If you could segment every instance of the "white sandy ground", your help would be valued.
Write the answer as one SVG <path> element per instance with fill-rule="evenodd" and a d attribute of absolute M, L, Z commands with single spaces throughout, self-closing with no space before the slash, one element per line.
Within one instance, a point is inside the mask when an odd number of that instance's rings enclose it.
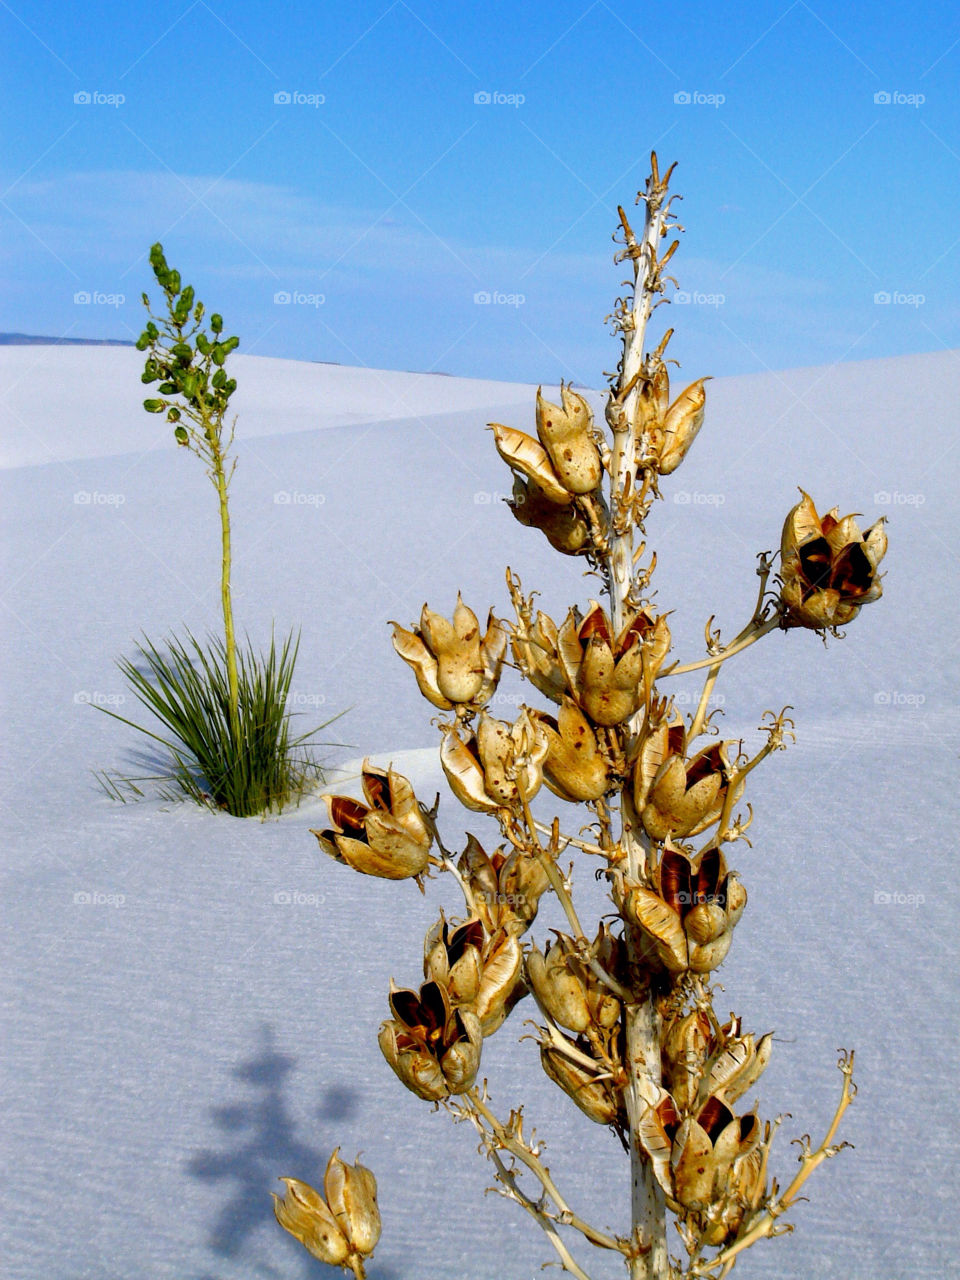
<path fill-rule="evenodd" d="M 171 446 L 164 425 L 142 413 L 135 351 L 46 347 L 0 349 L 4 425 L 3 522 L 4 677 L 3 1252 L 8 1280 L 283 1280 L 328 1274 L 273 1225 L 268 1193 L 280 1173 L 318 1182 L 331 1148 L 362 1157 L 378 1174 L 385 1225 L 370 1280 L 529 1280 L 552 1251 L 520 1210 L 481 1193 L 491 1179 L 471 1133 L 402 1090 L 375 1046 L 390 977 L 416 984 L 423 931 L 458 898 L 444 877 L 418 889 L 362 878 L 320 856 L 308 829 L 323 819 L 320 801 L 264 824 L 148 802 L 120 807 L 96 790 L 93 767 L 135 768 L 136 735 L 90 707 L 94 701 L 137 714 L 112 664 L 141 629 L 158 641 L 170 627 L 216 628 L 218 548 L 214 496 L 195 459 Z M 783 1183 L 795 1168 L 790 1136 L 822 1133 L 838 1097 L 837 1046 L 856 1046 L 860 1093 L 842 1134 L 857 1146 L 823 1168 L 794 1214 L 795 1235 L 753 1249 L 736 1274 L 780 1280 L 945 1280 L 955 1258 L 957 977 L 957 460 L 960 357 L 946 353 L 712 382 L 706 428 L 649 524 L 661 558 L 656 580 L 682 658 L 699 657 L 708 614 L 731 636 L 753 608 L 755 552 L 773 547 L 801 482 L 821 505 L 891 516 L 885 596 L 826 648 L 812 634 L 775 634 L 730 664 L 721 682 L 725 734 L 754 742 L 761 712 L 792 703 L 799 741 L 751 776 L 755 846 L 732 851 L 751 898 L 721 979 L 720 1012 L 736 1008 L 752 1030 L 777 1029 L 774 1059 L 757 1090 L 763 1116 L 792 1111 L 773 1165 Z M 251 358 L 235 362 L 242 393 L 233 497 L 237 616 L 258 643 L 296 624 L 304 628 L 294 699 L 305 726 L 351 707 L 326 733 L 329 761 L 394 760 L 429 801 L 441 787 L 429 710 L 389 643 L 388 618 L 412 623 L 424 601 L 449 612 L 459 585 L 474 608 L 506 611 L 503 566 L 509 562 L 557 619 L 596 590 L 498 501 L 510 486 L 483 424 L 495 417 L 532 430 L 531 388 Z M 578 1212 L 615 1231 L 627 1227 L 626 1160 L 614 1137 L 582 1117 L 540 1072 L 520 1007 L 483 1053 L 494 1105 L 503 1115 L 521 1100 L 547 1144 L 552 1171 Z M 491 827 L 446 797 L 440 819 L 450 844 Z M 494 705 L 508 718 L 525 692 L 509 674 Z M 596 1278 L 623 1274 L 615 1259 L 576 1250 Z M 577 890 L 600 911 L 591 865 L 580 867 Z M 558 913 L 546 907 L 532 932 L 541 942 Z"/>

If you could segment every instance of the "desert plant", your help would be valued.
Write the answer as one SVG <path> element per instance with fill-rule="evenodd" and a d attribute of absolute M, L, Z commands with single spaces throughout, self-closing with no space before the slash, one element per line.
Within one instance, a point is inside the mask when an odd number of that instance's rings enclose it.
<path fill-rule="evenodd" d="M 767 1168 L 778 1124 L 735 1109 L 769 1061 L 773 1036 L 746 1033 L 736 1015 L 724 1023 L 715 1011 L 712 978 L 728 952 L 748 895 L 724 851 L 745 836 L 753 816 L 739 812 L 750 772 L 793 737 L 787 710 L 763 713 L 764 745 L 751 757 L 737 740 L 721 740 L 707 708 L 723 664 L 776 630 L 833 631 L 880 594 L 878 567 L 887 546 L 881 521 L 862 534 L 852 517 L 819 516 L 807 494 L 785 518 L 775 590 L 771 554 L 760 554 L 757 605 L 743 629 L 725 645 L 708 621 L 706 657 L 668 664 L 671 637 L 666 615 L 649 602 L 656 555 L 646 558 L 646 522 L 666 477 L 682 462 L 704 422 L 705 379 L 672 396 L 664 353 L 670 334 L 645 351 L 646 323 L 664 293 L 677 240 L 660 249 L 675 221 L 655 154 L 643 194 L 644 228 L 639 237 L 620 208 L 621 260 L 632 267 L 633 289 L 612 317 L 624 349 L 605 404 L 609 438 L 596 428 L 586 399 L 564 386 L 559 407 L 537 396 L 537 439 L 494 423 L 495 446 L 514 474 L 513 514 L 602 577 L 607 600 L 571 608 L 561 625 L 539 610 L 507 569 L 515 620 L 489 618 L 486 628 L 459 598 L 451 621 L 424 606 L 418 627 L 394 626 L 394 644 L 428 701 L 445 714 L 440 760 L 451 790 L 464 807 L 496 819 L 504 844 L 488 853 L 472 835 L 459 857 L 445 848 L 432 810 L 417 802 L 410 784 L 393 770 L 363 769 L 365 804 L 341 795 L 328 798 L 329 824 L 315 833 L 323 850 L 363 873 L 401 878 L 448 871 L 465 898 L 464 918 L 442 917 L 427 934 L 420 989 L 393 989 L 378 1043 L 404 1086 L 476 1128 L 500 1190 L 539 1223 L 568 1273 L 585 1280 L 589 1274 L 570 1249 L 571 1236 L 621 1256 L 631 1280 L 726 1277 L 748 1246 L 789 1229 L 783 1222 L 814 1169 L 845 1146 L 834 1138 L 853 1095 L 853 1052 L 841 1052 L 842 1088 L 835 1115 L 819 1145 L 801 1138 L 800 1167 L 782 1190 Z M 484 1039 L 501 1029 L 514 1005 L 528 996 L 539 1010 L 540 1064 L 547 1075 L 592 1120 L 613 1130 L 629 1157 L 631 1228 L 616 1235 L 585 1222 L 555 1183 L 517 1101 L 499 1118 L 479 1073 Z M 559 858 L 573 852 L 605 876 L 614 915 L 586 927 Z M 515 667 L 554 708 L 524 707 L 512 724 L 495 719 L 485 709 L 506 664 L 508 645 Z M 532 803 L 542 784 L 569 806 L 586 805 L 592 824 L 574 836 L 535 816 Z M 546 892 L 556 894 L 569 926 L 545 951 L 522 941 Z M 683 717 L 663 688 L 671 677 L 702 670 L 703 690 L 693 713 Z M 666 1232 L 670 1212 L 685 1256 L 671 1257 Z M 281 1224 L 308 1244 L 304 1220 L 281 1214 Z"/>
<path fill-rule="evenodd" d="M 160 735 L 113 712 L 107 712 L 160 743 L 170 751 L 170 767 L 164 774 L 135 778 L 104 774 L 100 780 L 111 795 L 140 794 L 139 782 L 165 780 L 181 794 L 241 817 L 281 808 L 324 775 L 311 750 L 316 729 L 294 737 L 286 707 L 300 640 L 289 635 L 278 652 L 272 638 L 268 655 L 258 654 L 248 640 L 244 651 L 237 644 L 231 592 L 231 529 L 228 496 L 236 461 L 230 457 L 236 419 L 225 425 L 230 399 L 238 383 L 226 373 L 228 356 L 240 343 L 236 336 L 223 338 L 223 318 L 215 312 L 209 317 L 209 334 L 203 326 L 205 311 L 192 286 L 182 286 L 180 273 L 168 266 L 160 243 L 151 248 L 150 263 L 166 304 L 162 314 L 153 314 L 147 293 L 142 294 L 149 321 L 135 346 L 147 355 L 141 382 L 158 385 L 158 395 L 142 402 L 149 413 L 165 413 L 179 445 L 201 458 L 217 494 L 221 540 L 221 602 L 224 635 L 202 644 L 188 631 L 185 642 L 170 636 L 167 654 L 146 639 L 137 647 L 139 662 L 122 659 L 117 663 L 136 697 L 157 719 L 167 732 Z"/>

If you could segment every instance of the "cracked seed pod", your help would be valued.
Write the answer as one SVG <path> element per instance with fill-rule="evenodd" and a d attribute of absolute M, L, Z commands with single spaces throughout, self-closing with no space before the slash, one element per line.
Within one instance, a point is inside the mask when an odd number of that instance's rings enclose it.
<path fill-rule="evenodd" d="M 599 799 L 611 786 L 610 767 L 601 752 L 595 731 L 576 703 L 567 694 L 564 698 L 556 718 L 539 712 L 533 714 L 547 736 L 548 750 L 543 765 L 544 780 L 549 789 L 564 800 L 576 803 Z"/>
<path fill-rule="evenodd" d="M 473 1011 L 464 1007 L 453 1007 L 445 987 L 431 979 L 420 986 L 419 992 L 391 987 L 390 1003 L 394 1018 L 381 1025 L 379 1044 L 386 1060 L 407 1088 L 427 1101 L 438 1101 L 451 1094 L 463 1093 L 472 1087 L 479 1066 L 482 1035 L 479 1020 Z"/>
<path fill-rule="evenodd" d="M 322 830 L 312 830 L 323 850 L 338 861 L 366 874 L 389 879 L 404 879 L 421 875 L 428 866 L 432 837 L 425 823 L 410 781 L 391 769 L 384 771 L 373 766 L 365 758 L 361 776 L 367 805 L 345 796 L 324 796 L 332 827 Z"/>
<path fill-rule="evenodd" d="M 687 762 L 681 753 L 667 756 L 647 788 L 642 754 L 635 769 L 634 780 L 634 801 L 645 829 L 652 839 L 659 841 L 698 834 L 720 819 L 729 787 L 733 787 L 732 804 L 743 794 L 745 782 L 736 778 L 726 749 L 737 744 L 722 742 L 701 750 Z"/>
<path fill-rule="evenodd" d="M 482 711 L 475 732 L 469 731 L 464 739 L 460 738 L 458 730 L 452 727 L 446 729 L 440 755 L 441 764 L 451 789 L 465 807 L 478 812 L 494 812 L 501 808 L 512 808 L 520 803 L 519 781 L 528 800 L 535 795 L 543 782 L 542 765 L 549 747 L 544 733 L 525 708 L 513 724 L 495 719 Z"/>
<path fill-rule="evenodd" d="M 480 919 L 471 919 L 454 929 L 443 918 L 428 932 L 425 941 L 424 977 L 445 986 L 453 1004 L 471 1004 L 475 1002 L 480 984 L 482 968 L 481 954 L 484 944 L 484 929 Z"/>
<path fill-rule="evenodd" d="M 517 521 L 527 527 L 533 527 L 541 530 L 555 549 L 563 554 L 574 555 L 584 553 L 590 549 L 590 525 L 577 504 L 559 504 L 550 500 L 535 482 L 514 474 L 512 497 L 507 502 Z"/>
<path fill-rule="evenodd" d="M 752 1033 L 741 1036 L 739 1018 L 722 1028 L 724 1039 L 722 1046 L 718 1045 L 706 1066 L 702 1087 L 704 1094 L 714 1096 L 730 1106 L 752 1088 L 768 1064 L 772 1049 L 772 1033 L 767 1033 L 757 1041 Z"/>
<path fill-rule="evenodd" d="M 571 493 L 581 495 L 592 493 L 598 488 L 604 474 L 598 449 L 593 437 L 593 415 L 589 405 L 583 397 L 561 384 L 561 407 L 544 400 L 538 388 L 536 407 L 536 424 L 538 436 L 562 485 Z"/>
<path fill-rule="evenodd" d="M 524 433 L 498 423 L 490 423 L 496 447 L 501 457 L 513 471 L 532 481 L 548 500 L 556 504 L 565 505 L 574 501 L 574 495 L 563 486 L 553 467 L 549 455 L 540 443 Z"/>
<path fill-rule="evenodd" d="M 595 1073 L 575 1062 L 548 1040 L 543 1040 L 540 1046 L 541 1065 L 546 1075 L 569 1096 L 583 1113 L 596 1123 L 604 1125 L 615 1125 L 623 1118 L 616 1094 L 609 1079 L 597 1079 Z M 589 1052 L 578 1043 L 567 1041 L 574 1048 L 579 1049 L 580 1053 Z"/>
<path fill-rule="evenodd" d="M 342 1231 L 355 1251 L 364 1256 L 372 1253 L 381 1235 L 381 1221 L 377 1201 L 376 1180 L 372 1172 L 357 1162 L 351 1166 L 340 1160 L 337 1147 L 331 1155 L 324 1177 L 324 1190 L 327 1203 Z"/>
<path fill-rule="evenodd" d="M 702 1009 L 693 1009 L 683 1017 L 674 1020 L 662 1041 L 662 1069 L 664 1085 L 673 1097 L 680 1112 L 690 1111 L 696 1103 L 714 1037 L 711 1022 Z"/>
<path fill-rule="evenodd" d="M 674 1201 L 675 1193 L 671 1162 L 673 1137 L 680 1124 L 680 1118 L 672 1097 L 665 1089 L 647 1080 L 646 1084 L 651 1094 L 643 1098 L 647 1104 L 637 1124 L 637 1139 L 650 1160 L 655 1178 L 667 1197 Z"/>
<path fill-rule="evenodd" d="M 591 1024 L 607 1031 L 616 1025 L 620 1015 L 620 1001 L 576 954 L 573 939 L 558 932 L 557 939 L 543 955 L 534 944 L 526 955 L 527 975 L 538 999 L 556 1023 L 575 1033 L 584 1033 Z M 591 949 L 596 956 L 602 951 L 610 959 L 612 937 L 602 928 Z"/>
<path fill-rule="evenodd" d="M 703 853 L 695 869 L 681 852 L 668 848 L 662 854 L 657 872 L 657 892 L 642 886 L 632 887 L 626 902 L 627 915 L 652 941 L 662 964 L 671 973 L 677 974 L 689 969 L 696 973 L 706 973 L 719 966 L 729 950 L 735 925 L 739 921 L 746 903 L 746 891 L 733 872 L 727 872 L 722 853 L 714 848 Z"/>
<path fill-rule="evenodd" d="M 652 374 L 642 382 L 638 399 L 638 427 L 647 438 L 647 461 L 652 462 L 661 476 L 671 474 L 680 465 L 700 430 L 704 419 L 705 383 L 710 378 L 702 378 L 690 384 L 671 404 L 669 378 L 666 364 L 659 359 Z"/>
<path fill-rule="evenodd" d="M 473 835 L 468 834 L 466 847 L 458 862 L 458 868 L 473 896 L 477 911 L 487 936 L 495 935 L 501 928 L 517 936 L 525 932 L 537 914 L 539 900 L 548 886 L 548 879 L 540 861 L 515 849 L 508 857 L 500 849 L 488 856 Z"/>
<path fill-rule="evenodd" d="M 486 702 L 495 690 L 499 680 L 506 648 L 506 632 L 490 611 L 486 631 L 481 638 L 479 621 L 473 611 L 466 606 L 458 594 L 452 622 L 423 605 L 419 627 L 410 632 L 394 622 L 393 644 L 396 651 L 414 671 L 420 691 L 431 704 L 446 711 L 463 704 L 475 708 Z"/>
<path fill-rule="evenodd" d="M 758 1209 L 766 1198 L 766 1153 L 763 1145 L 757 1145 L 742 1156 L 735 1159 L 725 1181 L 725 1194 L 720 1212 L 703 1223 L 703 1237 L 709 1246 L 718 1246 L 733 1242 L 737 1237 L 746 1218 Z"/>
<path fill-rule="evenodd" d="M 702 425 L 705 413 L 705 378 L 701 378 L 686 388 L 671 405 L 664 418 L 659 454 L 658 470 L 661 475 L 671 474 L 683 461 Z"/>
<path fill-rule="evenodd" d="M 652 708 L 650 722 L 646 728 L 634 763 L 633 786 L 633 800 L 636 812 L 641 814 L 646 803 L 653 781 L 662 765 L 673 755 L 683 755 L 686 741 L 686 726 L 679 712 L 671 705 L 658 710 L 659 718 L 655 720 Z"/>
<path fill-rule="evenodd" d="M 527 993 L 522 970 L 523 955 L 516 934 L 502 929 L 487 941 L 483 952 L 481 977 L 475 1003 L 475 1010 L 484 1037 L 494 1034 L 502 1025 L 514 1007 Z"/>
<path fill-rule="evenodd" d="M 571 691 L 584 711 L 596 724 L 609 727 L 622 723 L 642 707 L 648 699 L 652 684 L 670 646 L 670 633 L 664 616 L 653 621 L 643 609 L 635 613 L 615 639 L 604 608 L 592 600 L 584 618 L 573 608 L 558 633 L 558 653 Z"/>
<path fill-rule="evenodd" d="M 836 507 L 820 519 L 811 497 L 801 489 L 802 499 L 787 516 L 781 538 L 781 601 L 786 611 L 784 627 L 800 626 L 818 630 L 845 625 L 854 619 L 862 606 L 880 598 L 882 590 L 878 567 L 888 548 L 883 516 L 862 534 L 852 514 L 841 518 Z"/>
<path fill-rule="evenodd" d="M 351 1251 L 349 1243 L 336 1218 L 318 1192 L 308 1184 L 292 1178 L 278 1179 L 285 1184 L 286 1190 L 282 1198 L 272 1193 L 275 1215 L 279 1224 L 295 1238 L 315 1257 L 330 1266 L 342 1265 L 346 1262 Z"/>
<path fill-rule="evenodd" d="M 521 670 L 536 688 L 553 702 L 560 704 L 567 691 L 566 679 L 558 655 L 558 629 L 552 618 L 538 610 L 533 626 L 528 628 L 525 635 L 514 633 L 511 643 L 514 658 Z"/>
<path fill-rule="evenodd" d="M 731 1167 L 736 1159 L 744 1157 L 761 1143 L 761 1127 L 757 1116 L 753 1113 L 737 1118 L 722 1101 L 711 1096 L 695 1118 L 689 1117 L 682 1122 L 673 1139 L 672 1167 L 676 1198 L 685 1208 L 697 1211 L 706 1211 L 718 1200 L 722 1200 Z"/>

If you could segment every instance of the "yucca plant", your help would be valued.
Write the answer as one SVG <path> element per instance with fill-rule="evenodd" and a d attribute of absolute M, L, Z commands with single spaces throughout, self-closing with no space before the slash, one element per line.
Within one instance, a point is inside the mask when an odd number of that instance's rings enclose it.
<path fill-rule="evenodd" d="M 414 671 L 421 694 L 442 713 L 440 761 L 452 792 L 465 808 L 496 820 L 503 843 L 488 853 L 471 834 L 459 856 L 444 847 L 435 817 L 398 772 L 363 767 L 364 801 L 331 795 L 328 825 L 314 833 L 324 851 L 362 873 L 399 879 L 446 871 L 463 894 L 463 916 L 443 915 L 427 933 L 420 988 L 391 988 L 379 1048 L 405 1088 L 475 1128 L 501 1191 L 542 1228 L 566 1273 L 589 1280 L 588 1264 L 574 1257 L 574 1242 L 620 1256 L 631 1280 L 726 1277 L 749 1246 L 790 1229 L 783 1222 L 813 1172 L 844 1145 L 834 1137 L 853 1096 L 853 1052 L 840 1052 L 842 1087 L 835 1115 L 819 1145 L 800 1138 L 800 1166 L 782 1189 L 770 1172 L 770 1148 L 779 1124 L 736 1105 L 753 1091 L 771 1055 L 772 1034 L 756 1035 L 716 1013 L 714 980 L 747 904 L 747 891 L 726 858 L 753 821 L 740 811 L 750 772 L 793 738 L 787 709 L 762 715 L 765 743 L 751 757 L 736 738 L 721 740 L 708 706 L 723 664 L 773 632 L 801 628 L 834 633 L 881 593 L 878 566 L 887 547 L 882 520 L 862 534 L 852 516 L 819 515 L 806 493 L 783 523 L 778 579 L 770 552 L 759 555 L 757 603 L 744 628 L 725 644 L 708 621 L 706 656 L 669 662 L 672 640 L 666 614 L 650 602 L 656 555 L 647 553 L 646 524 L 666 478 L 683 462 L 704 421 L 705 379 L 673 396 L 664 355 L 670 332 L 654 347 L 645 346 L 646 323 L 668 284 L 664 270 L 678 245 L 660 248 L 673 223 L 667 184 L 654 156 L 642 200 L 646 217 L 639 237 L 620 208 L 621 260 L 632 267 L 633 291 L 613 313 L 623 351 L 607 397 L 604 434 L 584 397 L 563 386 L 560 405 L 536 398 L 536 437 L 492 423 L 496 447 L 514 475 L 513 515 L 541 531 L 560 554 L 582 558 L 603 583 L 607 601 L 572 607 L 561 625 L 539 610 L 507 569 L 515 619 L 479 618 L 459 597 L 451 620 L 424 606 L 417 627 L 394 626 L 393 646 Z M 533 1136 L 520 1092 L 498 1116 L 480 1068 L 483 1046 L 523 999 L 536 1007 L 540 1068 L 588 1118 L 611 1131 L 623 1150 L 630 1226 L 618 1232 L 585 1221 L 555 1181 Z M 278 1201 L 278 1219 L 317 1257 L 361 1274 L 377 1233 L 353 1235 L 342 1203 L 290 1181 L 290 1201 Z M 494 719 L 486 706 L 509 664 L 553 707 L 524 706 L 513 723 Z M 589 923 L 575 905 L 569 855 L 605 880 L 613 913 Z M 568 924 L 544 950 L 525 940 L 544 894 L 554 893 Z M 693 712 L 683 716 L 668 689 L 672 677 L 703 671 L 703 689 Z M 533 809 L 543 785 L 572 812 L 574 836 Z M 673 1219 L 680 1256 L 671 1256 L 668 1220 Z"/>
<path fill-rule="evenodd" d="M 164 653 L 147 639 L 138 646 L 139 662 L 120 658 L 118 665 L 139 702 L 154 715 L 166 732 L 156 733 L 113 712 L 107 712 L 161 744 L 169 751 L 169 766 L 164 773 L 138 777 L 102 774 L 101 783 L 117 798 L 141 794 L 140 782 L 163 781 L 177 793 L 241 817 L 283 808 L 324 776 L 311 751 L 318 728 L 293 737 L 287 704 L 300 638 L 289 635 L 278 651 L 272 637 L 268 654 L 258 654 L 248 640 L 244 649 L 237 643 L 231 593 L 231 531 L 228 495 L 236 460 L 230 457 L 236 419 L 226 426 L 229 401 L 238 383 L 226 373 L 228 357 L 239 344 L 238 336 L 223 337 L 223 318 L 215 312 L 209 317 L 209 333 L 203 326 L 205 307 L 166 260 L 160 243 L 151 248 L 150 261 L 166 307 L 160 315 L 153 314 L 147 293 L 142 296 L 149 320 L 135 346 L 147 355 L 141 382 L 157 385 L 158 395 L 142 402 L 149 413 L 165 413 L 179 445 L 202 459 L 217 493 L 221 536 L 221 600 L 224 633 L 202 645 L 188 630 L 186 640 L 170 637 Z"/>

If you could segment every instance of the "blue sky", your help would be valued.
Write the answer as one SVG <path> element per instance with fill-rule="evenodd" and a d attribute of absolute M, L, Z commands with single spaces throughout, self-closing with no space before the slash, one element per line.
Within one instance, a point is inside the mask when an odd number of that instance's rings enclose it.
<path fill-rule="evenodd" d="M 169 257 L 250 353 L 543 382 L 564 378 L 598 387 L 618 352 L 605 324 L 624 274 L 611 257 L 617 202 L 631 205 L 655 146 L 664 163 L 676 160 L 683 237 L 673 264 L 684 297 L 656 316 L 677 329 L 671 349 L 691 378 L 960 347 L 960 104 L 960 13 L 953 4 L 625 3 L 621 0 L 467 5 L 421 0 L 350 4 L 187 0 L 167 6 L 0 2 L 8 126 L 0 155 L 3 283 L 0 330 L 89 337 L 136 337 L 151 242 L 161 239 Z"/>

